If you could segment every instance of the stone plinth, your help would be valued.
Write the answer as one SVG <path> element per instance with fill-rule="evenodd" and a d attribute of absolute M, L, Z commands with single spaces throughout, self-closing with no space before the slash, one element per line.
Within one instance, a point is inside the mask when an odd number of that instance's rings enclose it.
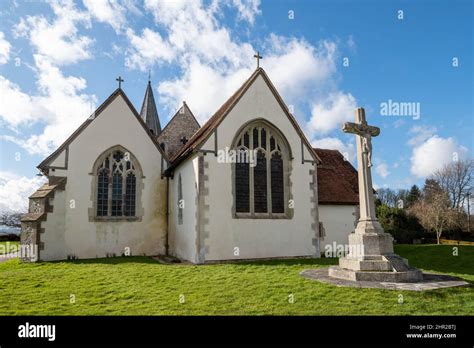
<path fill-rule="evenodd" d="M 372 261 L 360 260 L 340 259 L 340 266 L 331 266 L 328 271 L 328 275 L 331 277 L 353 281 L 365 281 L 388 282 L 400 282 L 405 283 L 418 282 L 423 280 L 423 274 L 421 270 L 408 266 L 398 255 L 394 254 L 387 257 L 383 256 L 381 260 L 370 260 Z M 393 256 L 394 260 L 390 260 Z"/>
<path fill-rule="evenodd" d="M 328 276 L 337 278 L 354 281 L 406 282 L 417 282 L 422 280 L 423 276 L 421 271 L 415 268 L 409 266 L 407 261 L 394 253 L 393 248 L 393 237 L 389 234 L 383 232 L 379 233 L 370 232 L 366 233 L 358 233 L 359 224 L 355 233 L 349 234 L 350 253 L 345 257 L 339 259 L 339 266 L 334 266 L 329 268 Z"/>
<path fill-rule="evenodd" d="M 420 291 L 432 290 L 444 288 L 457 287 L 465 287 L 470 285 L 461 279 L 454 277 L 445 275 L 433 274 L 428 274 L 424 273 L 421 280 L 416 282 L 390 281 L 377 281 L 351 280 L 329 276 L 329 267 L 323 267 L 321 268 L 304 270 L 299 274 L 308 279 L 315 280 L 320 282 L 337 286 L 361 288 L 370 288 L 391 290 Z"/>

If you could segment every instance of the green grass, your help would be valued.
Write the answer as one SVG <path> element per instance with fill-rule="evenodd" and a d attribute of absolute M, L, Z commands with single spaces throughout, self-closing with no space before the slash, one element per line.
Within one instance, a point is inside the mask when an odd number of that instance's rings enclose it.
<path fill-rule="evenodd" d="M 298 274 L 304 269 L 325 266 L 337 263 L 336 259 L 303 259 L 232 263 L 196 266 L 179 264 L 164 265 L 145 257 L 116 258 L 28 264 L 13 260 L 0 263 L 0 314 L 5 315 L 326 315 L 474 315 L 474 247 L 459 246 L 459 256 L 452 256 L 452 246 L 420 245 L 398 245 L 395 252 L 409 259 L 411 264 L 428 271 L 446 273 L 463 278 L 471 283 L 471 287 L 443 289 L 421 292 L 370 289 L 342 288 L 305 279 Z M 295 302 L 290 304 L 287 297 L 293 293 Z M 180 294 L 185 295 L 185 303 L 179 303 Z M 399 304 L 399 294 L 403 294 L 404 302 Z M 75 303 L 70 303 L 71 294 L 75 295 Z"/>
<path fill-rule="evenodd" d="M 17 248 L 19 244 L 19 241 L 3 241 L 1 242 L 0 243 L 0 255 L 1 255 L 12 252 L 17 251 Z"/>

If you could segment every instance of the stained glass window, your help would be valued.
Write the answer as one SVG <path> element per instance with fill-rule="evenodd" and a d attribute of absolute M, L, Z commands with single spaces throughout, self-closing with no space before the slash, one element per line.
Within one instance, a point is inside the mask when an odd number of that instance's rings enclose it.
<path fill-rule="evenodd" d="M 103 158 L 102 162 L 97 167 L 97 178 L 96 215 L 99 217 L 132 217 L 136 216 L 137 193 L 137 174 L 136 165 L 131 158 L 130 154 L 119 150 L 114 150 L 107 154 Z"/>
<path fill-rule="evenodd" d="M 251 161 L 244 162 L 236 161 L 234 174 L 235 208 L 236 213 L 249 213 L 250 215 L 257 214 L 265 216 L 272 214 L 285 214 L 285 195 L 288 189 L 285 185 L 285 162 L 289 156 L 289 149 L 282 137 L 276 130 L 266 124 L 259 122 L 245 128 L 237 138 L 235 142 L 237 151 L 246 151 L 246 156 L 237 156 L 238 159 L 247 158 Z M 252 159 L 257 162 L 251 163 Z"/>

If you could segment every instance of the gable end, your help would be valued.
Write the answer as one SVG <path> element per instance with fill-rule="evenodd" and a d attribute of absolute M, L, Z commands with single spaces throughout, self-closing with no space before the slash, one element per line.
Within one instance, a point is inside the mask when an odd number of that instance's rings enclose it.
<path fill-rule="evenodd" d="M 62 168 L 51 167 L 50 164 L 61 154 L 64 149 L 68 155 L 68 147 L 82 132 L 91 123 L 120 95 L 124 100 L 153 143 L 168 164 L 169 164 L 168 158 L 159 145 L 154 135 L 148 128 L 126 95 L 121 88 L 117 88 L 76 130 L 50 155 L 43 160 L 37 167 L 43 174 L 47 175 L 47 168 L 56 169 L 67 169 L 67 156 L 66 159 L 65 166 Z"/>

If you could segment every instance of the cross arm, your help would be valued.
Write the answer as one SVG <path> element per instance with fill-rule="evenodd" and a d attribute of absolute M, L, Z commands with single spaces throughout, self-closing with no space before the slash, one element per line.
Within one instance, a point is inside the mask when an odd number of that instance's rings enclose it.
<path fill-rule="evenodd" d="M 348 133 L 352 133 L 360 135 L 362 132 L 361 133 L 360 125 L 355 123 L 349 122 L 345 122 L 343 125 L 342 130 L 343 132 Z"/>
<path fill-rule="evenodd" d="M 373 126 L 369 126 L 366 124 L 360 124 L 349 122 L 345 122 L 342 128 L 342 131 L 346 133 L 351 133 L 356 134 L 360 136 L 365 136 L 370 135 L 374 137 L 379 135 L 380 133 L 380 128 L 378 127 Z"/>

